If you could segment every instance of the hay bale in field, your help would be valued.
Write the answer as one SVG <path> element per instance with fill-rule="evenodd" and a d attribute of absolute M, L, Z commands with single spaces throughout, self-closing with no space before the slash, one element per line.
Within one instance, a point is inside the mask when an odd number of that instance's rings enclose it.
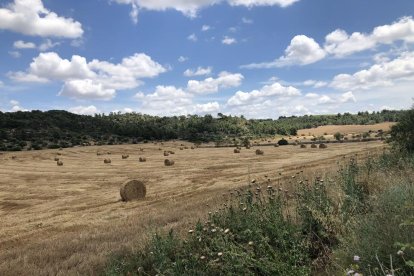
<path fill-rule="evenodd" d="M 263 150 L 257 149 L 255 153 L 257 154 L 255 155 L 263 155 L 264 153 L 264 151 Z"/>
<path fill-rule="evenodd" d="M 120 190 L 120 194 L 122 201 L 128 201 L 145 198 L 146 194 L 146 187 L 144 183 L 138 180 L 130 180 L 123 184 L 123 185 Z"/>
<path fill-rule="evenodd" d="M 184 150 L 184 148 L 182 147 L 178 148 L 181 150 Z"/>
<path fill-rule="evenodd" d="M 55 153 L 58 155 L 63 155 L 59 152 Z"/>
<path fill-rule="evenodd" d="M 324 149 L 328 147 L 326 146 L 328 145 L 321 143 L 319 146 L 320 149 Z"/>
<path fill-rule="evenodd" d="M 165 159 L 164 162 L 165 167 L 166 166 L 170 166 L 174 165 L 175 162 L 173 160 Z"/>
<path fill-rule="evenodd" d="M 129 158 L 129 155 L 122 155 L 122 159 L 126 159 Z"/>
<path fill-rule="evenodd" d="M 63 162 L 61 161 L 57 161 L 57 165 L 59 166 L 63 166 Z"/>
<path fill-rule="evenodd" d="M 99 152 L 97 152 L 97 156 L 100 156 L 104 153 Z"/>
<path fill-rule="evenodd" d="M 111 152 L 109 151 L 106 153 L 109 155 L 111 155 Z"/>
<path fill-rule="evenodd" d="M 185 146 L 184 149 L 188 149 L 188 146 Z"/>
<path fill-rule="evenodd" d="M 168 151 L 169 154 L 175 154 L 175 152 L 173 151 Z"/>
<path fill-rule="evenodd" d="M 139 162 L 146 162 L 146 158 L 144 157 L 139 157 Z"/>
<path fill-rule="evenodd" d="M 317 148 L 317 145 L 316 144 L 312 144 L 311 147 L 312 148 Z"/>
<path fill-rule="evenodd" d="M 162 151 L 162 148 L 158 148 L 159 151 Z"/>
<path fill-rule="evenodd" d="M 17 156 L 13 155 L 11 158 L 14 160 L 17 159 Z"/>
<path fill-rule="evenodd" d="M 110 164 L 111 163 L 111 159 L 107 158 L 105 159 L 104 160 L 105 165 L 106 164 Z"/>
<path fill-rule="evenodd" d="M 191 146 L 191 149 L 194 150 L 196 148 L 193 146 Z"/>
<path fill-rule="evenodd" d="M 302 144 L 301 143 L 300 148 L 306 148 L 308 147 L 304 144 Z"/>
<path fill-rule="evenodd" d="M 142 152 L 145 150 L 142 148 L 138 149 Z"/>
<path fill-rule="evenodd" d="M 236 149 L 238 148 L 234 149 L 234 153 L 240 153 L 240 149 Z"/>
<path fill-rule="evenodd" d="M 56 157 L 55 156 L 54 161 L 59 161 L 59 159 L 60 158 Z"/>
<path fill-rule="evenodd" d="M 279 147 L 279 144 L 275 143 L 277 144 L 274 144 L 274 147 Z"/>
<path fill-rule="evenodd" d="M 247 149 L 250 149 L 250 146 L 248 145 L 244 147 Z"/>
<path fill-rule="evenodd" d="M 169 152 L 165 151 L 164 152 L 164 156 L 169 156 Z"/>

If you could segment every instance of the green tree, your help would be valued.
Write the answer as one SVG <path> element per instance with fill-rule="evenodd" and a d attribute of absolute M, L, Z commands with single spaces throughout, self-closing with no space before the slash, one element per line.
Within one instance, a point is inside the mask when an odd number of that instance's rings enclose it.
<path fill-rule="evenodd" d="M 391 139 L 394 143 L 394 144 L 398 149 L 412 153 L 414 152 L 414 105 L 409 111 L 402 115 L 399 122 L 391 128 Z"/>

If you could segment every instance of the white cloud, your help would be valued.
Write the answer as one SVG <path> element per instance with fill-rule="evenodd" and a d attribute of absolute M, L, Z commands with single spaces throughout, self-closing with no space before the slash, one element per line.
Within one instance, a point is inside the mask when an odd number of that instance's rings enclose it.
<path fill-rule="evenodd" d="M 186 38 L 189 40 L 193 42 L 195 42 L 199 39 L 197 37 L 194 33 L 190 35 Z"/>
<path fill-rule="evenodd" d="M 113 0 L 111 1 L 120 4 L 127 4 L 131 5 L 132 11 L 130 12 L 130 16 L 135 24 L 138 20 L 138 14 L 140 9 L 154 10 L 159 11 L 164 11 L 169 9 L 173 9 L 180 12 L 189 17 L 196 17 L 199 10 L 205 7 L 209 6 L 223 2 L 227 2 L 230 6 L 243 6 L 247 7 L 262 6 L 274 6 L 287 7 L 300 0 L 156 0 L 158 1 L 150 0 Z"/>
<path fill-rule="evenodd" d="M 196 104 L 195 107 L 195 113 L 204 114 L 214 113 L 220 110 L 220 104 L 217 102 L 208 102 L 210 103 L 200 104 Z"/>
<path fill-rule="evenodd" d="M 95 82 L 89 79 L 84 79 L 80 80 L 70 80 L 65 82 L 59 94 L 59 95 L 77 99 L 92 99 L 109 100 L 115 97 L 116 91 L 113 89 L 108 89 L 104 88 L 103 84 Z"/>
<path fill-rule="evenodd" d="M 243 68 L 251 69 L 260 68 L 272 68 L 293 65 L 305 65 L 314 63 L 321 60 L 330 55 L 340 58 L 359 52 L 367 50 L 374 50 L 379 44 L 392 44 L 398 41 L 406 43 L 414 43 L 414 21 L 412 17 L 404 17 L 388 25 L 377 26 L 370 34 L 355 32 L 350 35 L 344 30 L 338 29 L 326 35 L 323 48 L 312 38 L 302 35 L 297 35 L 292 39 L 290 44 L 285 51 L 285 55 L 271 62 L 256 63 L 240 66 Z"/>
<path fill-rule="evenodd" d="M 208 78 L 202 81 L 192 80 L 188 81 L 187 87 L 187 91 L 194 94 L 209 94 L 218 92 L 220 89 L 240 86 L 243 79 L 244 79 L 243 75 L 239 74 L 234 74 L 224 71 L 219 74 L 218 78 Z"/>
<path fill-rule="evenodd" d="M 259 63 L 255 63 L 247 65 L 243 65 L 242 68 L 252 69 L 257 68 L 271 68 L 287 66 L 292 65 L 305 65 L 313 63 L 322 59 L 326 56 L 326 53 L 319 45 L 315 40 L 304 35 L 297 35 L 292 39 L 290 44 L 285 51 L 285 55 L 272 62 Z"/>
<path fill-rule="evenodd" d="M 410 17 L 404 17 L 389 25 L 378 26 L 369 34 L 364 34 L 359 32 L 355 32 L 349 35 L 343 30 L 338 29 L 326 36 L 325 48 L 327 52 L 336 56 L 341 57 L 349 55 L 358 52 L 370 49 L 374 49 L 378 44 L 391 44 L 397 41 L 402 41 L 408 43 L 414 43 L 414 20 Z"/>
<path fill-rule="evenodd" d="M 211 29 L 212 28 L 208 25 L 203 25 L 201 29 L 203 31 L 207 31 Z"/>
<path fill-rule="evenodd" d="M 334 77 L 333 81 L 330 84 L 330 86 L 337 89 L 346 90 L 370 89 L 374 87 L 387 86 L 393 85 L 398 80 L 410 79 L 414 78 L 414 52 L 405 52 L 393 60 L 374 65 L 368 69 L 359 71 L 351 75 L 349 74 L 340 74 Z"/>
<path fill-rule="evenodd" d="M 303 82 L 303 85 L 306 86 L 312 86 L 314 88 L 319 88 L 324 87 L 328 85 L 328 83 L 323 81 L 309 80 L 307 80 Z"/>
<path fill-rule="evenodd" d="M 21 53 L 18 51 L 9 51 L 9 53 L 8 51 L 9 55 L 15 58 L 20 58 L 21 57 Z"/>
<path fill-rule="evenodd" d="M 83 32 L 81 24 L 71 18 L 60 17 L 55 13 L 45 8 L 41 0 L 14 0 L 14 2 L 0 9 L 0 29 L 3 29 L 20 33 L 27 35 L 47 37 L 52 36 L 70 38 L 77 38 L 82 36 Z"/>
<path fill-rule="evenodd" d="M 208 67 L 204 68 L 202 67 L 198 67 L 196 70 L 188 69 L 184 72 L 184 76 L 189 77 L 197 76 L 210 75 L 212 72 L 212 67 Z"/>
<path fill-rule="evenodd" d="M 236 92 L 227 102 L 227 105 L 232 106 L 250 105 L 259 103 L 264 101 L 270 98 L 285 97 L 292 97 L 301 95 L 301 91 L 291 86 L 284 86 L 277 82 L 270 85 L 265 85 L 259 90 L 254 90 L 250 92 L 246 92 L 240 91 Z"/>
<path fill-rule="evenodd" d="M 307 98 L 314 99 L 319 97 L 319 95 L 315 93 L 308 93 L 304 96 Z"/>
<path fill-rule="evenodd" d="M 238 42 L 237 41 L 236 39 L 231 37 L 226 36 L 222 39 L 222 43 L 228 45 L 234 44 Z"/>
<path fill-rule="evenodd" d="M 179 88 L 172 86 L 163 86 L 159 85 L 161 86 L 157 86 L 154 92 L 146 95 L 144 93 L 140 92 L 135 95 L 135 99 L 141 101 L 141 109 L 138 110 L 143 113 L 157 115 L 183 115 L 190 114 L 192 110 L 193 103 L 192 102 L 192 95 Z"/>
<path fill-rule="evenodd" d="M 334 98 L 326 95 L 322 95 L 318 100 L 318 104 L 322 104 L 323 105 L 327 104 L 331 104 L 335 105 L 347 103 L 354 103 L 356 102 L 356 98 L 351 91 L 349 91 L 340 95 L 336 95 Z"/>
<path fill-rule="evenodd" d="M 36 44 L 35 44 L 31 42 L 25 42 L 21 40 L 19 40 L 14 42 L 13 47 L 17 49 L 32 49 L 36 48 Z"/>
<path fill-rule="evenodd" d="M 179 62 L 182 63 L 187 61 L 190 59 L 188 57 L 180 56 L 178 59 Z"/>
<path fill-rule="evenodd" d="M 53 42 L 49 39 L 47 39 L 42 43 L 38 46 L 39 50 L 43 52 L 44 51 L 46 51 L 59 45 L 61 44 L 58 42 Z"/>
<path fill-rule="evenodd" d="M 253 24 L 253 20 L 248 18 L 243 17 L 242 20 L 243 23 L 246 24 Z"/>
<path fill-rule="evenodd" d="M 86 58 L 76 55 L 72 56 L 70 60 L 61 58 L 57 53 L 51 52 L 46 53 L 40 53 L 38 57 L 34 58 L 26 72 L 11 72 L 7 75 L 12 79 L 19 82 L 36 82 L 59 81 L 65 82 L 59 95 L 63 95 L 75 98 L 94 98 L 107 100 L 112 98 L 116 95 L 116 90 L 132 89 L 138 87 L 141 83 L 141 78 L 150 78 L 155 77 L 167 70 L 148 56 L 144 54 L 135 54 L 132 56 L 124 58 L 121 63 L 116 64 L 105 61 L 95 60 L 87 63 Z"/>
<path fill-rule="evenodd" d="M 29 110 L 22 108 L 24 107 L 21 107 L 19 102 L 16 100 L 10 100 L 10 102 L 9 102 L 12 107 L 9 111 L 12 112 L 23 111 L 27 111 Z"/>
<path fill-rule="evenodd" d="M 275 63 L 279 66 L 292 65 L 296 64 L 303 65 L 310 64 L 323 59 L 326 55 L 324 51 L 315 40 L 304 35 L 298 35 L 293 38 L 290 44 L 285 51 L 285 55 L 279 58 Z"/>
<path fill-rule="evenodd" d="M 14 106 L 19 105 L 19 102 L 16 100 L 10 100 L 10 104 Z"/>
<path fill-rule="evenodd" d="M 69 112 L 81 115 L 93 115 L 99 113 L 100 113 L 98 109 L 93 105 L 89 105 L 91 106 L 79 106 L 73 107 L 68 109 Z"/>

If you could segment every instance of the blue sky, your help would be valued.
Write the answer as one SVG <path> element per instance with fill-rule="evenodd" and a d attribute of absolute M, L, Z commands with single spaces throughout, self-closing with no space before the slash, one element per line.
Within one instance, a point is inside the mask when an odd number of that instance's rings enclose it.
<path fill-rule="evenodd" d="M 108 113 L 113 111 L 128 112 L 132 111 L 156 115 L 213 114 L 221 113 L 245 116 L 249 118 L 276 118 L 283 115 L 328 114 L 341 112 L 374 111 L 385 109 L 407 109 L 413 104 L 414 90 L 414 2 L 410 0 L 391 1 L 385 0 L 197 0 L 72 0 L 0 0 L 0 111 L 65 109 L 80 114 Z"/>

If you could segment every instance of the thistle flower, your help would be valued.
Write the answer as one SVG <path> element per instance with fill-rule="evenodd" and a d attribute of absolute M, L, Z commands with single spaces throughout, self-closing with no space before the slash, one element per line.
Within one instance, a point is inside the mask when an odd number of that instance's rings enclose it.
<path fill-rule="evenodd" d="M 220 251 L 217 255 L 220 257 L 223 255 L 222 251 L 221 253 Z"/>
<path fill-rule="evenodd" d="M 224 233 L 226 234 L 230 232 L 230 229 L 228 228 L 226 229 L 225 229 Z"/>
<path fill-rule="evenodd" d="M 403 256 L 404 255 L 404 251 L 400 250 L 397 252 L 398 257 L 399 256 Z"/>
<path fill-rule="evenodd" d="M 249 246 L 253 246 L 254 244 L 254 242 L 253 241 L 249 241 L 248 244 Z"/>
<path fill-rule="evenodd" d="M 354 262 L 355 261 L 356 262 L 360 261 L 360 257 L 356 255 L 353 257 Z"/>

